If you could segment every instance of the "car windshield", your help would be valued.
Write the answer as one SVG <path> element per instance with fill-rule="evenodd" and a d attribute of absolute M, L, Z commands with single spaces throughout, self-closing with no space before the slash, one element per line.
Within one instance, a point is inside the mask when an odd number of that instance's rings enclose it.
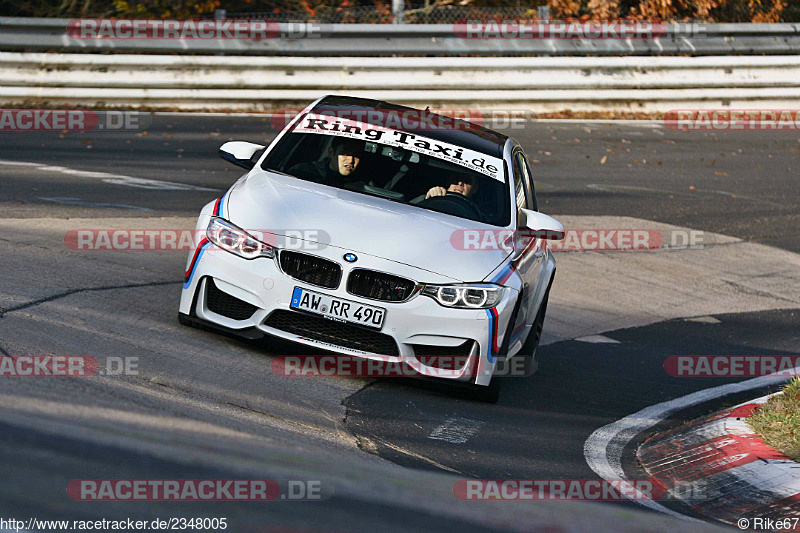
<path fill-rule="evenodd" d="M 287 174 L 300 179 L 385 199 L 497 226 L 507 226 L 510 220 L 510 196 L 502 161 L 494 157 L 431 139 L 416 133 L 400 131 L 318 115 L 308 115 L 299 121 L 293 131 L 286 134 L 261 164 L 263 169 Z"/>

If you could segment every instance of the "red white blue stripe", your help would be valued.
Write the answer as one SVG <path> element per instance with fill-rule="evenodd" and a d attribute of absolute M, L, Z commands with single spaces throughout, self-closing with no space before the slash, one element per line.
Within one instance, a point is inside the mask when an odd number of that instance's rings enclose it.
<path fill-rule="evenodd" d="M 527 246 L 521 252 L 518 256 L 503 267 L 500 271 L 491 281 L 492 283 L 503 284 L 513 275 L 517 268 L 517 266 L 534 246 L 537 240 L 535 239 L 531 239 Z"/>
<path fill-rule="evenodd" d="M 526 247 L 516 258 L 505 265 L 490 282 L 504 285 L 516 271 L 518 264 L 534 246 L 536 240 L 532 239 Z M 498 316 L 496 308 L 487 310 L 487 316 L 489 319 L 489 327 L 490 333 L 489 337 L 490 349 L 487 355 L 490 362 L 496 362 L 496 355 L 500 353 L 500 349 L 497 329 L 498 325 Z M 522 331 L 524 325 L 515 330 L 509 343 L 518 338 Z"/>
<path fill-rule="evenodd" d="M 224 218 L 224 201 L 227 194 L 226 192 L 223 196 L 217 199 L 214 205 L 213 212 L 213 216 Z"/>
<path fill-rule="evenodd" d="M 490 363 L 496 363 L 496 357 L 500 352 L 501 348 L 498 343 L 498 313 L 496 308 L 486 309 L 487 317 L 489 321 L 488 327 L 489 331 L 489 351 L 488 349 L 487 357 Z"/>
<path fill-rule="evenodd" d="M 196 249 L 192 260 L 188 269 L 185 274 L 183 288 L 188 288 L 190 285 L 198 263 L 206 249 L 212 244 L 205 236 Z M 224 200 L 227 193 L 216 200 L 212 212 L 213 216 L 222 217 L 224 218 Z"/>
<path fill-rule="evenodd" d="M 193 258 L 185 274 L 183 288 L 187 288 L 189 287 L 198 263 L 206 249 L 213 243 L 204 237 L 195 251 Z"/>

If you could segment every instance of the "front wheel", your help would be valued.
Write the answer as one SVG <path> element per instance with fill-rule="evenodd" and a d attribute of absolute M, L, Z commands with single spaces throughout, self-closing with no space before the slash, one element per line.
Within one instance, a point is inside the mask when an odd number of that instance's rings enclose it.
<path fill-rule="evenodd" d="M 524 375 L 529 376 L 536 372 L 538 365 L 535 360 L 535 353 L 538 347 L 543 329 L 550 289 L 556 272 L 553 272 L 538 312 L 525 343 L 516 357 L 523 357 L 523 369 Z M 502 383 L 502 379 L 499 375 L 494 375 L 488 386 L 474 385 L 470 385 L 471 397 L 473 399 L 489 403 L 496 403 L 499 399 Z M 510 335 L 510 331 L 513 326 L 513 318 L 509 324 L 509 330 L 506 334 L 506 340 Z M 508 340 L 505 341 L 507 345 Z"/>
<path fill-rule="evenodd" d="M 521 349 L 519 356 L 523 358 L 523 370 L 526 377 L 534 374 L 537 369 L 538 365 L 535 360 L 535 354 L 541 338 L 549 295 L 549 287 L 543 299 L 535 320 L 532 325 L 532 329 L 528 336 L 525 343 Z"/>

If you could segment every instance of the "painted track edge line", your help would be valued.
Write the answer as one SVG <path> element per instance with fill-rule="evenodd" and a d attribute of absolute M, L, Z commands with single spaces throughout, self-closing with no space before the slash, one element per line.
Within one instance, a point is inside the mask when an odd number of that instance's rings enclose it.
<path fill-rule="evenodd" d="M 632 438 L 641 432 L 659 423 L 670 414 L 720 397 L 778 384 L 788 381 L 790 377 L 783 370 L 783 375 L 773 374 L 754 378 L 736 383 L 728 384 L 701 390 L 688 395 L 650 406 L 594 431 L 584 443 L 584 456 L 591 469 L 602 478 L 608 481 L 616 479 L 626 479 L 622 466 L 622 451 Z M 652 510 L 693 521 L 702 521 L 675 511 L 651 500 L 636 498 L 632 500 Z M 795 367 L 792 374 L 800 371 L 800 367 Z"/>

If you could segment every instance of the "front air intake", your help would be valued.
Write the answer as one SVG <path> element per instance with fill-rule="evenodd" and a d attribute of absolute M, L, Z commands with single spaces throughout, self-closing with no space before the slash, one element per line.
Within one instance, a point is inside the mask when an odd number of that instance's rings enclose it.
<path fill-rule="evenodd" d="M 244 320 L 250 318 L 258 308 L 231 295 L 219 289 L 211 278 L 207 278 L 206 289 L 206 305 L 209 310 L 216 314 L 224 316 L 233 320 Z"/>

